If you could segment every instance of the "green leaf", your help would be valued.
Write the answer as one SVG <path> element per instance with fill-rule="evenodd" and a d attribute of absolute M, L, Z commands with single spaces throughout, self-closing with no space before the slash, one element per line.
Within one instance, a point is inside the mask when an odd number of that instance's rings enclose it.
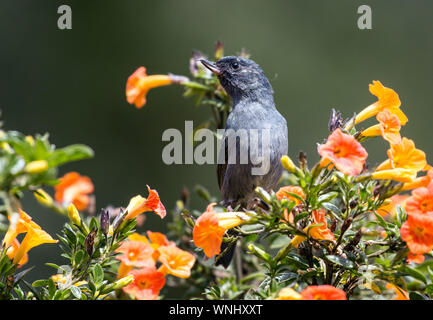
<path fill-rule="evenodd" d="M 405 265 L 401 267 L 400 270 L 401 271 L 411 276 L 416 279 L 421 281 L 426 284 L 427 283 L 427 279 L 425 275 L 421 272 L 415 269 Z"/>
<path fill-rule="evenodd" d="M 74 144 L 76 145 L 71 145 L 57 150 L 53 152 L 47 160 L 50 167 L 56 167 L 68 162 L 80 160 L 90 158 L 94 156 L 93 150 L 89 146 L 78 144 Z"/>
<path fill-rule="evenodd" d="M 425 296 L 420 293 L 413 291 L 414 292 L 410 292 L 409 295 L 410 300 L 428 300 L 428 297 Z"/>
<path fill-rule="evenodd" d="M 346 269 L 351 269 L 355 268 L 355 264 L 351 261 L 347 259 L 340 256 L 332 255 L 328 255 L 327 254 L 326 259 L 334 263 L 335 264 L 339 265 Z"/>
<path fill-rule="evenodd" d="M 81 299 L 81 289 L 79 287 L 75 286 L 71 286 L 70 289 L 71 292 L 74 297 L 78 299 Z"/>
<path fill-rule="evenodd" d="M 104 278 L 104 272 L 102 268 L 99 264 L 97 264 L 93 267 L 93 271 L 92 271 L 95 283 L 98 284 L 102 282 Z"/>
<path fill-rule="evenodd" d="M 338 215 L 342 215 L 342 213 L 340 209 L 332 203 L 329 202 L 325 202 L 321 204 L 322 206 L 328 210 L 337 214 Z"/>
<path fill-rule="evenodd" d="M 48 285 L 48 280 L 42 279 L 41 280 L 37 280 L 32 283 L 32 286 L 35 287 L 43 287 Z"/>

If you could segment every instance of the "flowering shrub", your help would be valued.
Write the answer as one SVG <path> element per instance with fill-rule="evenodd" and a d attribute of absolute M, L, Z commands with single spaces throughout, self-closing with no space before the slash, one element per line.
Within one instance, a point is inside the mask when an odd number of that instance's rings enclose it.
<path fill-rule="evenodd" d="M 432 252 L 433 248 L 433 168 L 428 165 L 425 153 L 417 148 L 413 141 L 401 135 L 401 128 L 409 121 L 402 110 L 398 93 L 375 80 L 368 87 L 377 100 L 345 121 L 339 112 L 332 110 L 329 126 L 330 135 L 316 148 L 321 160 L 312 166 L 307 165 L 307 156 L 301 152 L 296 163 L 286 155 L 280 159 L 285 171 L 281 179 L 279 189 L 269 192 L 257 186 L 257 205 L 249 209 L 239 207 L 229 210 L 217 204 L 219 199 L 198 185 L 195 192 L 209 204 L 197 211 L 189 207 L 189 191 L 185 189 L 172 212 L 167 213 L 157 191 L 147 186 L 148 196 L 135 195 L 125 207 L 102 209 L 98 217 L 83 213 L 91 207 L 94 188 L 91 179 L 73 171 L 57 178 L 57 167 L 67 162 L 92 157 L 91 149 L 80 144 L 58 149 L 49 144 L 47 136 L 26 137 L 16 132 L 0 132 L 0 175 L 1 227 L 4 234 L 0 258 L 0 298 L 8 299 L 160 299 L 164 288 L 181 285 L 187 288 L 182 298 L 221 299 L 332 300 L 361 299 L 430 299 L 433 294 Z M 148 91 L 153 88 L 175 84 L 185 87 L 185 97 L 195 97 L 196 104 L 209 106 L 213 117 L 200 126 L 216 130 L 224 127 L 226 119 L 231 110 L 231 101 L 214 74 L 198 62 L 204 55 L 196 51 L 190 62 L 191 79 L 177 75 L 147 75 L 145 67 L 139 67 L 126 81 L 126 101 L 140 109 L 146 104 Z M 24 278 L 31 268 L 24 268 L 31 260 L 31 248 L 44 244 L 51 245 L 56 243 L 62 247 L 65 265 L 46 264 L 54 268 L 52 277 L 29 283 Z M 61 233 L 54 237 L 46 233 L 21 206 L 20 200 L 25 190 L 30 190 L 41 204 L 68 218 Z M 168 222 L 168 235 L 152 231 L 140 234 L 133 229 L 144 212 L 152 212 Z M 361 143 L 378 135 L 390 144 L 382 163 L 367 165 L 368 152 Z M 235 250 L 234 260 L 227 270 L 215 264 L 229 250 Z M 218 42 L 214 58 L 223 57 L 223 46 Z M 364 129 L 364 121 L 374 117 L 378 122 Z M 54 186 L 54 199 L 44 188 Z M 17 237 L 24 233 L 21 244 Z"/>

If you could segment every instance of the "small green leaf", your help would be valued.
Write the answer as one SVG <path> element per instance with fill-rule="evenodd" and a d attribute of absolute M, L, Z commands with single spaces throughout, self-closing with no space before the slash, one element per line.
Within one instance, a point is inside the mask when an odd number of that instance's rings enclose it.
<path fill-rule="evenodd" d="M 416 279 L 421 281 L 426 284 L 427 283 L 427 279 L 425 275 L 421 272 L 415 269 L 405 265 L 400 268 L 400 270 L 405 273 L 406 273 Z"/>
<path fill-rule="evenodd" d="M 351 261 L 347 259 L 340 256 L 332 255 L 327 255 L 326 258 L 327 259 L 332 262 L 336 264 L 341 266 L 346 269 L 353 269 L 355 266 L 355 264 Z"/>
<path fill-rule="evenodd" d="M 74 297 L 78 299 L 81 299 L 81 289 L 79 287 L 75 286 L 71 286 L 70 289 L 71 292 Z"/>
<path fill-rule="evenodd" d="M 37 280 L 32 283 L 32 286 L 35 287 L 40 287 L 47 286 L 48 284 L 48 280 L 40 279 L 42 280 Z"/>
<path fill-rule="evenodd" d="M 96 264 L 93 268 L 93 275 L 95 283 L 98 284 L 102 282 L 104 278 L 104 272 L 102 268 L 99 264 Z"/>

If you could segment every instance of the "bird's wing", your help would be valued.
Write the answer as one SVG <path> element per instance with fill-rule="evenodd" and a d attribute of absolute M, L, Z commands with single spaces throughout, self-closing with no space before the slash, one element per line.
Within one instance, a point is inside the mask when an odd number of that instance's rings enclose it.
<path fill-rule="evenodd" d="M 219 162 L 217 165 L 217 175 L 220 191 L 223 185 L 225 173 L 227 166 L 228 158 L 228 154 L 227 137 L 224 135 L 222 139 L 221 149 L 223 147 L 225 148 L 224 157 L 224 162 L 218 161 Z"/>

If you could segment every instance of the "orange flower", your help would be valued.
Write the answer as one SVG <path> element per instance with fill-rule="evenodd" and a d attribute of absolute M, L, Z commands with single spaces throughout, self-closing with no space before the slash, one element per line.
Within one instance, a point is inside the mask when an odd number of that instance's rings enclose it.
<path fill-rule="evenodd" d="M 297 292 L 294 289 L 290 288 L 286 287 L 288 288 L 284 288 L 279 291 L 278 296 L 275 300 L 302 300 L 302 296 Z"/>
<path fill-rule="evenodd" d="M 327 225 L 326 216 L 325 218 L 326 210 L 322 209 L 318 210 L 312 212 L 313 220 L 313 224 L 320 224 L 320 226 L 307 226 L 304 230 L 305 234 L 306 233 L 311 237 L 318 240 L 323 240 L 334 241 L 335 238 L 332 232 L 328 229 Z M 291 246 L 296 247 L 307 238 L 303 236 L 297 235 L 291 241 Z"/>
<path fill-rule="evenodd" d="M 396 298 L 393 300 L 410 300 L 409 298 L 409 294 L 405 291 L 401 289 L 401 288 L 391 283 L 387 283 L 386 288 L 392 290 L 396 293 Z"/>
<path fill-rule="evenodd" d="M 244 220 L 249 218 L 246 214 L 241 212 L 215 212 L 213 208 L 216 204 L 211 202 L 208 206 L 206 211 L 196 221 L 193 231 L 193 239 L 195 246 L 202 248 L 206 256 L 210 258 L 220 253 L 220 249 L 225 231 L 229 229 L 237 226 L 243 223 Z"/>
<path fill-rule="evenodd" d="M 10 247 L 8 248 L 6 252 L 7 256 L 11 259 L 13 259 L 20 245 L 19 241 L 15 238 L 12 242 Z M 28 254 L 26 253 L 21 259 L 18 263 L 18 267 L 20 267 L 28 262 Z"/>
<path fill-rule="evenodd" d="M 132 198 L 129 203 L 126 209 L 127 213 L 125 220 L 131 219 L 146 211 L 152 211 L 162 218 L 164 218 L 166 214 L 166 210 L 160 199 L 157 191 L 147 186 L 149 194 L 148 198 L 143 198 L 142 196 L 138 195 Z"/>
<path fill-rule="evenodd" d="M 413 182 L 409 182 L 405 183 L 404 184 L 400 190 L 401 191 L 405 191 L 423 187 L 428 187 L 432 179 L 431 178 L 429 175 L 426 175 L 421 177 L 416 178 Z"/>
<path fill-rule="evenodd" d="M 376 136 L 380 135 L 387 141 L 391 144 L 399 144 L 401 141 L 400 129 L 401 129 L 400 121 L 397 116 L 393 114 L 388 110 L 385 109 L 384 111 L 378 113 L 377 118 L 379 124 L 370 127 L 363 131 L 362 132 L 362 136 L 368 137 L 371 136 Z"/>
<path fill-rule="evenodd" d="M 73 203 L 79 211 L 85 210 L 88 206 L 90 202 L 89 194 L 90 194 L 94 191 L 94 187 L 92 182 L 88 176 L 82 176 L 76 172 L 71 172 L 66 174 L 60 179 L 60 183 L 54 187 L 55 191 L 55 198 L 57 202 L 62 203 L 66 205 Z"/>
<path fill-rule="evenodd" d="M 409 215 L 418 213 L 420 214 L 433 213 L 433 186 L 428 188 L 424 187 L 418 188 L 412 191 L 411 195 L 406 202 L 405 207 L 406 210 Z"/>
<path fill-rule="evenodd" d="M 390 201 L 386 203 L 379 208 L 378 207 L 377 213 L 383 217 L 390 215 L 395 216 L 396 210 L 396 206 L 399 205 L 404 208 L 406 200 L 410 197 L 407 195 L 395 195 L 388 199 L 390 200 Z"/>
<path fill-rule="evenodd" d="M 8 215 L 10 223 L 8 230 L 2 242 L 4 247 L 8 247 L 19 234 L 27 232 L 29 228 L 40 229 L 42 228 L 34 222 L 33 222 L 31 217 L 26 213 L 20 209 L 18 215 L 11 219 Z M 12 220 L 17 219 L 16 222 Z"/>
<path fill-rule="evenodd" d="M 129 76 L 126 86 L 126 96 L 128 103 L 133 104 L 138 108 L 140 108 L 144 106 L 146 102 L 146 94 L 150 89 L 171 84 L 173 81 L 169 75 L 155 75 L 147 76 L 145 67 L 139 67 L 133 74 Z"/>
<path fill-rule="evenodd" d="M 299 204 L 300 200 L 286 193 L 292 193 L 298 195 L 300 198 L 305 199 L 305 195 L 301 187 L 297 186 L 283 186 L 285 187 L 281 187 L 276 193 L 277 200 L 281 200 L 285 198 L 291 201 L 295 201 L 295 206 Z"/>
<path fill-rule="evenodd" d="M 417 172 L 423 170 L 427 165 L 425 153 L 421 150 L 415 148 L 415 145 L 413 141 L 405 137 L 404 137 L 400 144 L 391 145 L 387 152 L 389 159 L 382 162 L 379 166 L 376 171 L 380 171 L 384 170 L 400 168 L 413 170 Z"/>
<path fill-rule="evenodd" d="M 300 294 L 301 294 L 303 300 L 347 300 L 346 293 L 342 290 L 330 285 L 321 285 L 317 286 L 309 286 L 304 289 Z"/>
<path fill-rule="evenodd" d="M 425 259 L 425 256 L 422 254 L 415 254 L 409 253 L 407 257 L 407 262 L 410 263 L 410 262 L 418 264 L 423 263 Z"/>
<path fill-rule="evenodd" d="M 305 195 L 301 187 L 297 186 L 283 186 L 285 187 L 281 187 L 276 193 L 276 196 L 278 200 L 287 199 L 294 202 L 296 206 L 300 204 L 300 200 L 286 193 L 290 193 L 298 195 L 300 198 L 305 199 Z M 287 208 L 284 211 L 284 216 L 285 220 L 291 222 L 289 223 L 293 223 L 294 219 L 294 217 L 292 211 L 289 215 Z"/>
<path fill-rule="evenodd" d="M 361 172 L 368 154 L 362 146 L 353 136 L 344 133 L 338 128 L 329 136 L 325 144 L 319 145 L 318 150 L 319 153 L 322 157 L 321 166 L 327 166 L 331 161 L 338 170 L 347 175 L 356 175 Z"/>
<path fill-rule="evenodd" d="M 157 251 L 160 253 L 159 260 L 163 265 L 158 270 L 166 274 L 170 274 L 182 278 L 188 278 L 191 273 L 191 269 L 195 263 L 195 259 L 194 255 L 175 246 L 160 246 Z"/>
<path fill-rule="evenodd" d="M 400 121 L 400 125 L 405 125 L 408 120 L 404 113 L 400 110 L 401 102 L 397 93 L 393 90 L 389 88 L 383 86 L 380 81 L 373 81 L 373 84 L 369 84 L 369 91 L 378 98 L 378 101 L 369 106 L 364 109 L 357 115 L 355 121 L 355 125 L 371 117 L 376 115 L 380 112 L 386 110 L 393 114 L 397 116 Z"/>
<path fill-rule="evenodd" d="M 422 254 L 430 252 L 433 248 L 433 216 L 428 214 L 408 214 L 408 218 L 403 224 L 400 230 L 401 237 L 406 243 L 409 249 L 412 254 Z"/>
<path fill-rule="evenodd" d="M 134 281 L 127 286 L 123 288 L 123 291 L 128 294 L 133 296 L 136 300 L 155 300 L 158 298 L 160 290 L 162 289 L 165 284 L 165 278 L 163 272 L 157 271 L 155 267 L 145 267 L 140 269 L 132 270 L 129 274 L 134 276 Z"/>
<path fill-rule="evenodd" d="M 162 246 L 175 246 L 175 244 L 173 241 L 169 241 L 165 235 L 161 233 L 157 232 L 147 231 L 147 234 L 150 240 L 152 248 L 154 249 L 153 257 L 155 261 L 159 259 L 160 253 L 157 249 Z"/>
<path fill-rule="evenodd" d="M 38 226 L 38 228 L 34 228 L 29 225 L 27 232 L 21 244 L 15 254 L 13 262 L 15 264 L 19 264 L 25 256 L 29 250 L 35 247 L 45 243 L 56 243 L 59 241 L 53 239 L 49 234 L 44 231 Z"/>
<path fill-rule="evenodd" d="M 124 241 L 119 248 L 114 251 L 123 254 L 115 258 L 119 260 L 127 266 L 136 267 L 145 267 L 154 266 L 155 262 L 152 257 L 154 250 L 151 245 L 142 241 Z"/>

